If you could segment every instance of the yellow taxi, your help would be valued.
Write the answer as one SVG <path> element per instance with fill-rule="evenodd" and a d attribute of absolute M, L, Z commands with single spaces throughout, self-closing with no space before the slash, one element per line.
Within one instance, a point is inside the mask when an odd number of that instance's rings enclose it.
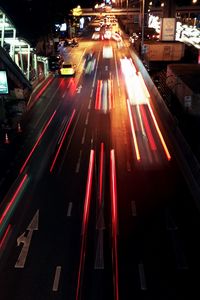
<path fill-rule="evenodd" d="M 68 63 L 64 62 L 61 67 L 60 70 L 60 75 L 65 76 L 75 76 L 75 69 L 76 65 L 71 63 Z"/>

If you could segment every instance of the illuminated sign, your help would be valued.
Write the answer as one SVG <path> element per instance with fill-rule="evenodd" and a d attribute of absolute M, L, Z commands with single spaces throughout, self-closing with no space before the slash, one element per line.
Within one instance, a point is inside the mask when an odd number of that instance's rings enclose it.
<path fill-rule="evenodd" d="M 0 95 L 7 94 L 9 93 L 8 84 L 6 71 L 4 70 L 0 70 Z"/>
<path fill-rule="evenodd" d="M 163 41 L 173 41 L 175 40 L 176 26 L 176 18 L 162 18 L 161 27 L 161 32 L 160 39 Z"/>
<path fill-rule="evenodd" d="M 60 31 L 66 31 L 67 30 L 67 26 L 66 23 L 62 23 L 60 27 Z"/>

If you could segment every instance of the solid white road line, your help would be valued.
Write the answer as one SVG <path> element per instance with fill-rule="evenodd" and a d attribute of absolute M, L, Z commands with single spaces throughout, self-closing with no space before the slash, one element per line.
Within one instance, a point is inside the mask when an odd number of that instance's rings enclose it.
<path fill-rule="evenodd" d="M 85 121 L 85 125 L 89 124 L 88 123 L 89 116 L 90 112 L 87 112 L 86 120 Z"/>
<path fill-rule="evenodd" d="M 90 96 L 90 98 L 92 98 L 94 90 L 94 88 L 92 88 Z"/>
<path fill-rule="evenodd" d="M 140 283 L 141 290 L 145 290 L 147 289 L 146 284 L 145 274 L 144 271 L 144 267 L 143 263 L 141 263 L 138 265 L 139 269 Z"/>
<path fill-rule="evenodd" d="M 61 266 L 57 266 L 56 269 L 54 280 L 53 286 L 52 290 L 55 291 L 59 290 L 58 289 L 59 281 L 60 280 Z"/>
<path fill-rule="evenodd" d="M 68 207 L 67 216 L 70 217 L 71 216 L 72 206 L 72 202 L 69 202 Z"/>
<path fill-rule="evenodd" d="M 76 173 L 79 173 L 81 160 L 82 154 L 82 150 L 80 150 L 79 156 L 76 167 Z"/>
<path fill-rule="evenodd" d="M 82 139 L 81 144 L 84 144 L 85 140 L 86 132 L 86 128 L 84 128 Z"/>

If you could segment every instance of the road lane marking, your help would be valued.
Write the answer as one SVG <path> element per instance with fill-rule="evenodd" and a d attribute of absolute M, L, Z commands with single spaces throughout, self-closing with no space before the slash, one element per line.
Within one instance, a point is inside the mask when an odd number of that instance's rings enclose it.
<path fill-rule="evenodd" d="M 56 269 L 54 280 L 53 286 L 52 290 L 55 291 L 59 290 L 58 289 L 59 281 L 60 280 L 61 266 L 57 266 Z"/>
<path fill-rule="evenodd" d="M 79 173 L 81 160 L 82 154 L 82 150 L 80 150 L 79 155 L 79 156 L 76 167 L 76 173 Z"/>
<path fill-rule="evenodd" d="M 89 111 L 91 109 L 91 105 L 92 99 L 90 98 L 88 107 Z"/>
<path fill-rule="evenodd" d="M 69 202 L 68 207 L 67 216 L 70 217 L 71 216 L 72 206 L 73 203 L 71 202 Z"/>
<path fill-rule="evenodd" d="M 87 112 L 86 120 L 85 121 L 85 125 L 89 124 L 88 123 L 89 116 L 90 112 Z"/>
<path fill-rule="evenodd" d="M 145 274 L 144 271 L 144 267 L 143 263 L 141 263 L 138 265 L 139 269 L 140 282 L 140 286 L 141 290 L 145 290 L 147 289 L 146 284 Z"/>
<path fill-rule="evenodd" d="M 94 90 L 94 89 L 93 87 L 90 94 L 90 98 L 92 98 Z"/>
<path fill-rule="evenodd" d="M 136 208 L 136 204 L 135 201 L 131 201 L 131 206 L 132 216 L 137 216 Z"/>
<path fill-rule="evenodd" d="M 84 128 L 84 130 L 82 138 L 81 144 L 84 144 L 86 135 L 86 128 Z"/>
<path fill-rule="evenodd" d="M 28 253 L 30 246 L 31 241 L 33 233 L 34 230 L 38 230 L 39 216 L 39 211 L 38 209 L 34 216 L 27 228 L 26 230 L 30 231 L 29 232 L 27 236 L 25 236 L 25 232 L 17 238 L 17 243 L 18 247 L 22 242 L 23 244 L 23 246 L 19 256 L 15 265 L 15 268 L 24 268 L 24 267 Z"/>
<path fill-rule="evenodd" d="M 65 91 L 62 96 L 62 98 L 64 98 L 67 92 L 68 91 Z"/>

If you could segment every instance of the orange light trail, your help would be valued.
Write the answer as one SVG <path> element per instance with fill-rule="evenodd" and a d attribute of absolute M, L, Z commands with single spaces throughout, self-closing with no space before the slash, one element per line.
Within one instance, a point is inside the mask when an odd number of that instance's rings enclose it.
<path fill-rule="evenodd" d="M 91 150 L 90 154 L 90 158 L 88 172 L 87 182 L 85 198 L 84 206 L 84 210 L 82 224 L 82 238 L 81 242 L 80 261 L 79 266 L 78 277 L 76 293 L 76 300 L 79 300 L 80 298 L 82 281 L 82 277 L 84 269 L 85 255 L 86 241 L 86 237 L 88 224 L 89 214 L 90 203 L 91 197 L 92 183 L 94 164 L 94 150 Z"/>
<path fill-rule="evenodd" d="M 132 113 L 131 115 L 130 101 L 127 99 L 128 110 L 129 116 L 131 127 L 132 134 L 133 138 L 134 144 L 136 155 L 137 160 L 140 161 L 140 159 L 141 159 L 138 145 L 136 136 L 133 122 Z"/>
<path fill-rule="evenodd" d="M 119 299 L 118 282 L 118 255 L 117 236 L 117 232 L 118 228 L 117 221 L 117 193 L 116 176 L 115 157 L 114 150 L 112 149 L 110 153 L 110 166 L 111 178 L 110 176 L 111 183 L 110 181 L 111 189 L 111 200 L 112 206 L 111 204 L 112 210 L 112 240 L 113 244 L 112 249 L 113 253 L 112 257 L 113 259 L 114 277 L 113 275 L 114 291 L 114 299 L 117 300 Z"/>
<path fill-rule="evenodd" d="M 52 163 L 50 168 L 50 172 L 52 172 L 54 167 L 59 154 L 64 141 L 68 131 L 70 127 L 75 114 L 76 110 L 74 109 L 70 118 L 64 134 L 62 138 L 59 146 L 55 156 Z"/>
<path fill-rule="evenodd" d="M 155 126 L 160 139 L 162 145 L 164 149 L 164 151 L 168 160 L 171 160 L 171 156 L 169 152 L 163 137 L 158 125 L 155 117 L 151 107 L 149 103 L 147 103 L 148 107 L 150 112 Z"/>
<path fill-rule="evenodd" d="M 50 124 L 56 113 L 56 109 L 50 118 L 48 122 L 42 131 L 38 139 L 30 152 L 23 165 L 20 170 L 20 175 L 23 172 L 28 162 L 32 155 L 39 143 L 47 129 Z"/>

